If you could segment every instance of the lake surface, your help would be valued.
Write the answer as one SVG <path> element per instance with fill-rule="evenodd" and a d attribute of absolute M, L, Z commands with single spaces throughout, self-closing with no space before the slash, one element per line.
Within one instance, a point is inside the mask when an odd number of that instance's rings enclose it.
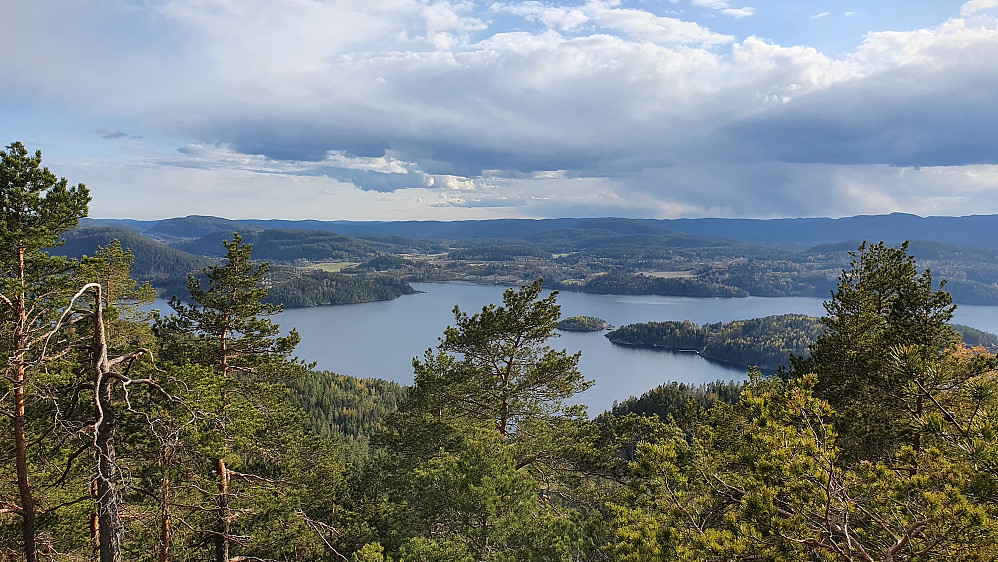
<path fill-rule="evenodd" d="M 456 304 L 470 315 L 491 303 L 500 303 L 504 287 L 454 283 L 424 283 L 412 285 L 422 293 L 402 296 L 397 300 L 362 304 L 289 309 L 276 318 L 283 329 L 297 328 L 302 340 L 296 352 L 303 360 L 317 362 L 317 368 L 353 376 L 383 378 L 410 385 L 413 381 L 412 360 L 436 345 L 445 328 L 454 322 L 452 310 Z M 586 404 L 592 416 L 611 407 L 613 403 L 644 392 L 667 381 L 696 383 L 746 378 L 745 370 L 712 363 L 696 354 L 622 347 L 611 344 L 601 333 L 563 333 L 549 344 L 554 348 L 582 352 L 579 368 L 587 378 L 596 381 L 593 387 L 578 396 L 578 402 Z M 563 317 L 582 315 L 600 317 L 617 327 L 631 323 L 673 320 L 690 320 L 698 324 L 754 318 L 777 314 L 794 313 L 822 316 L 824 311 L 821 298 L 793 297 L 704 298 L 600 295 L 561 291 L 558 297 Z M 993 333 L 998 332 L 998 307 L 960 306 L 954 321 Z M 170 312 L 167 304 L 156 302 L 165 313 Z"/>

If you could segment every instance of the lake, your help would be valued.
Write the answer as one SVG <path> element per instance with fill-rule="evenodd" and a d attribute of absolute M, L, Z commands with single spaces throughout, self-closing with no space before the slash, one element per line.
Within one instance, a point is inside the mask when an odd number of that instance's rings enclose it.
<path fill-rule="evenodd" d="M 418 283 L 411 285 L 422 293 L 403 296 L 396 300 L 361 304 L 288 309 L 275 318 L 285 330 L 297 327 L 302 339 L 296 354 L 306 361 L 315 361 L 319 369 L 360 377 L 384 378 L 408 385 L 413 381 L 412 360 L 436 345 L 444 330 L 454 319 L 452 310 L 455 304 L 470 315 L 490 303 L 500 303 L 504 287 L 456 283 Z M 644 392 L 667 381 L 677 381 L 696 384 L 718 380 L 744 379 L 746 371 L 710 362 L 696 354 L 614 346 L 603 336 L 603 332 L 587 333 L 560 332 L 562 336 L 551 341 L 553 348 L 582 352 L 579 368 L 587 378 L 597 381 L 593 387 L 578 396 L 578 402 L 586 404 L 592 416 L 608 409 L 613 403 Z M 824 311 L 821 298 L 793 297 L 704 298 L 600 295 L 561 291 L 558 297 L 563 317 L 582 315 L 600 317 L 617 327 L 631 323 L 673 320 L 690 320 L 698 324 L 754 318 L 777 314 L 794 313 L 822 316 Z M 998 307 L 959 306 L 954 321 L 993 333 L 998 332 Z M 168 313 L 169 307 L 157 301 L 158 306 Z"/>

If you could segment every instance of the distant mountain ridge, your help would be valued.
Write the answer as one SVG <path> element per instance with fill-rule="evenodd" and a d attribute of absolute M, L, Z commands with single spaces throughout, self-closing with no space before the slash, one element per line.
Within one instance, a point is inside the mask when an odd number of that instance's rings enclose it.
<path fill-rule="evenodd" d="M 726 218 L 636 219 L 602 218 L 504 219 L 448 221 L 342 221 L 251 219 L 230 220 L 218 217 L 192 216 L 153 221 L 135 221 L 127 219 L 88 219 L 85 223 L 126 228 L 151 236 L 172 240 L 201 238 L 214 232 L 243 232 L 274 229 L 294 229 L 332 232 L 346 236 L 393 236 L 430 239 L 529 238 L 560 230 L 609 230 L 619 234 L 674 233 L 697 237 L 721 238 L 752 243 L 811 245 L 852 240 L 884 241 L 892 244 L 908 240 L 925 240 L 967 246 L 998 248 L 998 215 L 976 215 L 957 217 L 934 216 L 926 217 L 901 213 L 886 215 L 864 215 L 841 218 L 734 219 Z"/>
<path fill-rule="evenodd" d="M 998 248 L 998 215 L 974 215 L 957 217 L 937 216 L 922 217 L 903 213 L 894 213 L 887 215 L 864 215 L 834 219 L 830 218 L 758 219 L 668 219 L 661 222 L 678 231 L 694 235 L 723 237 L 743 241 L 767 243 L 784 243 L 791 241 L 803 244 L 814 244 L 831 241 L 862 240 L 896 243 L 906 240 L 926 240 L 961 245 L 991 248 Z"/>

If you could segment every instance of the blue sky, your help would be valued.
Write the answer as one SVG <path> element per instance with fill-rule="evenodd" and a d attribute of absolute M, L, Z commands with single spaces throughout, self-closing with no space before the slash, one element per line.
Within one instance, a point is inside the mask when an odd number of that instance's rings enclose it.
<path fill-rule="evenodd" d="M 0 140 L 39 149 L 51 170 L 92 189 L 91 216 L 148 219 L 197 214 L 244 218 L 387 220 L 573 216 L 694 217 L 846 216 L 900 211 L 926 215 L 998 214 L 998 0 L 947 1 L 585 0 L 571 2 L 436 0 L 101 0 L 69 2 L 10 0 L 0 27 L 8 48 L 0 63 Z"/>

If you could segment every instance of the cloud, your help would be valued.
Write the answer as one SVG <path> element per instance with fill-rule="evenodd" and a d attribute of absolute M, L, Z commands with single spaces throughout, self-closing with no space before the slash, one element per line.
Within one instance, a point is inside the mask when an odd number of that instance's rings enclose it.
<path fill-rule="evenodd" d="M 734 37 L 713 32 L 694 22 L 683 21 L 676 18 L 657 16 L 646 11 L 630 9 L 606 9 L 596 11 L 593 18 L 595 22 L 608 29 L 621 32 L 629 39 L 667 45 L 674 44 L 681 45 L 690 44 L 713 45 L 730 43 Z"/>
<path fill-rule="evenodd" d="M 817 19 L 827 17 L 830 13 L 831 12 L 825 11 L 810 16 L 810 19 Z"/>
<path fill-rule="evenodd" d="M 729 16 L 739 19 L 755 15 L 755 8 L 751 7 L 743 7 L 741 8 L 726 8 L 721 10 L 722 14 Z"/>
<path fill-rule="evenodd" d="M 554 29 L 564 32 L 570 32 L 575 31 L 591 20 L 590 10 L 580 7 L 552 6 L 537 2 L 502 3 L 494 2 L 489 8 L 492 13 L 503 13 L 515 15 L 530 21 L 543 23 L 547 28 Z"/>
<path fill-rule="evenodd" d="M 729 43 L 733 40 L 731 36 L 715 33 L 697 23 L 660 15 L 644 10 L 620 8 L 618 2 L 599 0 L 590 0 L 580 7 L 551 6 L 537 2 L 493 3 L 490 7 L 491 12 L 516 15 L 533 22 L 543 23 L 548 29 L 569 33 L 578 31 L 588 24 L 602 32 L 640 41 L 648 41 L 665 45 L 685 45 L 689 44 L 710 45 Z"/>
<path fill-rule="evenodd" d="M 96 132 L 103 138 L 106 139 L 116 139 L 121 138 L 127 136 L 127 133 L 126 133 L 114 128 L 105 128 L 107 129 L 102 129 Z"/>
<path fill-rule="evenodd" d="M 961 10 L 961 16 L 969 16 L 998 6 L 998 0 L 972 0 L 962 5 Z"/>
<path fill-rule="evenodd" d="M 425 188 L 434 185 L 435 178 L 418 170 L 414 164 L 401 161 L 390 156 L 372 157 L 362 157 L 352 156 L 339 151 L 330 151 L 322 159 L 301 161 L 276 159 L 261 155 L 249 155 L 221 146 L 189 145 L 178 149 L 179 157 L 160 160 L 159 165 L 209 170 L 240 170 L 253 173 L 292 176 L 323 176 L 347 183 L 363 190 L 390 192 L 400 189 Z"/>
<path fill-rule="evenodd" d="M 755 11 L 755 7 L 747 7 L 735 8 L 731 7 L 729 3 L 723 0 L 691 0 L 691 3 L 696 6 L 718 11 L 725 15 L 738 19 L 754 15 Z"/>

